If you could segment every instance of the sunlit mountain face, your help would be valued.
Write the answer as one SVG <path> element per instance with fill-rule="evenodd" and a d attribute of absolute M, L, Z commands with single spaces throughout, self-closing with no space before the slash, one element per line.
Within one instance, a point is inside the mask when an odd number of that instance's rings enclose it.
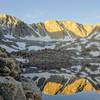
<path fill-rule="evenodd" d="M 85 25 L 72 21 L 63 20 L 63 21 L 50 20 L 50 21 L 36 23 L 30 24 L 30 25 L 12 16 L 4 14 L 0 14 L 0 47 L 13 56 L 14 60 L 18 63 L 20 68 L 21 68 L 20 76 L 18 77 L 24 81 L 30 80 L 35 84 L 37 85 L 38 89 L 39 90 L 43 93 L 49 95 L 70 95 L 81 92 L 94 92 L 94 91 L 98 93 L 100 92 L 100 25 L 88 25 L 90 24 Z"/>

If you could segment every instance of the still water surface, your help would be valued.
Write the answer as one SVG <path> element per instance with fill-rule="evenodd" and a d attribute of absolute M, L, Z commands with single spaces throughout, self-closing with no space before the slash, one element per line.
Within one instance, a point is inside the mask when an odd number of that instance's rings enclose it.
<path fill-rule="evenodd" d="M 54 96 L 43 95 L 43 100 L 100 100 L 100 94 L 98 94 L 93 92 L 91 93 L 78 93 L 73 95 L 67 96 L 56 95 Z"/>

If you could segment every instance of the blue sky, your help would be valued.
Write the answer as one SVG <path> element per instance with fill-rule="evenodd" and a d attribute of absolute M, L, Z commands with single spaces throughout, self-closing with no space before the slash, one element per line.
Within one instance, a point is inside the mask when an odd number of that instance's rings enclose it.
<path fill-rule="evenodd" d="M 3 13 L 7 13 L 7 14 L 15 16 L 20 19 L 28 23 L 32 23 L 34 22 L 36 23 L 42 21 L 42 22 L 48 20 L 52 19 L 61 20 L 73 20 L 82 23 L 100 23 L 100 0 L 0 0 L 0 12 Z"/>

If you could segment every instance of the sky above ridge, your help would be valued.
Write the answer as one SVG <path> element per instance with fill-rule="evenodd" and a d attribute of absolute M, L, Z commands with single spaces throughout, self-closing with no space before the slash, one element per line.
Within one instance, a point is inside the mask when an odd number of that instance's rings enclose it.
<path fill-rule="evenodd" d="M 24 22 L 31 23 L 44 22 L 44 21 L 53 19 L 60 20 L 73 20 L 77 22 L 84 23 L 100 23 L 100 0 L 0 0 L 0 13 L 7 13 L 7 14 L 15 16 L 20 19 L 24 21 Z"/>

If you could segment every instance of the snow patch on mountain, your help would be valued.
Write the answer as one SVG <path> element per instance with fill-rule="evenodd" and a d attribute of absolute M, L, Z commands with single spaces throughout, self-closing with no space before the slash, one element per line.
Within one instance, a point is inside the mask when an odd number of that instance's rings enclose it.
<path fill-rule="evenodd" d="M 34 46 L 29 46 L 28 49 L 29 51 L 34 50 L 35 50 L 35 51 L 44 49 L 44 47 Z"/>
<path fill-rule="evenodd" d="M 16 38 L 12 35 L 8 33 L 4 35 L 5 38 L 10 39 L 14 39 Z"/>

